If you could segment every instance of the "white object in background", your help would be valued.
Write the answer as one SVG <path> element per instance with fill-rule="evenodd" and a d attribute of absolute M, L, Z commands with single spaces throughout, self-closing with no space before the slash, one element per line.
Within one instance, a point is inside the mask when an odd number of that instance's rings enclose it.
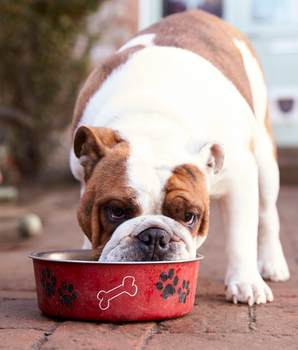
<path fill-rule="evenodd" d="M 20 219 L 18 227 L 20 236 L 25 237 L 29 237 L 37 235 L 41 233 L 42 228 L 42 224 L 40 219 L 37 215 L 33 214 L 28 214 L 26 215 Z"/>
<path fill-rule="evenodd" d="M 293 124 L 298 123 L 298 85 L 293 87 L 273 87 L 268 90 L 269 103 L 270 107 L 270 117 L 273 125 L 289 125 Z"/>

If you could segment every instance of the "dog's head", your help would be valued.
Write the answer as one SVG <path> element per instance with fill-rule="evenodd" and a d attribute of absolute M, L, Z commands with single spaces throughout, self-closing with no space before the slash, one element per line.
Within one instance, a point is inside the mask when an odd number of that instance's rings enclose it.
<path fill-rule="evenodd" d="M 80 226 L 91 242 L 93 259 L 104 261 L 131 261 L 176 260 L 194 258 L 197 249 L 205 239 L 208 231 L 209 221 L 209 205 L 208 184 L 211 176 L 221 169 L 224 157 L 222 146 L 218 143 L 207 143 L 200 146 L 193 163 L 180 164 L 170 167 L 163 164 L 157 164 L 150 160 L 133 157 L 130 143 L 117 132 L 108 128 L 97 128 L 81 126 L 76 133 L 74 141 L 74 153 L 83 167 L 86 186 L 85 191 L 79 203 L 77 214 Z"/>

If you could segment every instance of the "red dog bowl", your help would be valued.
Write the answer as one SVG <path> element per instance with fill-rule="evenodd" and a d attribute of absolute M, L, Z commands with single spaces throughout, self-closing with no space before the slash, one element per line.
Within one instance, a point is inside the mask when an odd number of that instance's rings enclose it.
<path fill-rule="evenodd" d="M 181 261 L 143 262 L 97 262 L 91 261 L 91 250 L 68 250 L 64 251 L 53 251 L 32 253 L 28 256 L 33 259 L 39 309 L 46 314 L 64 318 L 103 321 L 134 321 L 162 319 L 180 316 L 189 313 L 193 307 L 200 259 L 203 259 L 203 255 L 198 255 L 196 259 Z"/>

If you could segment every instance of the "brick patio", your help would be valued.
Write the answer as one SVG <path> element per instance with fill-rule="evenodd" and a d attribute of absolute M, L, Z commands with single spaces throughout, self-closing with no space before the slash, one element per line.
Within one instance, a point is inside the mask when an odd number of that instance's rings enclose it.
<path fill-rule="evenodd" d="M 27 256 L 34 251 L 80 248 L 82 241 L 82 237 L 76 221 L 76 207 L 79 197 L 79 190 L 77 186 L 44 189 L 32 189 L 21 190 L 21 197 L 17 203 L 0 203 L 0 349 L 122 349 L 219 349 L 298 349 L 298 187 L 282 187 L 278 203 L 281 222 L 281 238 L 291 273 L 291 279 L 285 283 L 269 283 L 276 298 L 273 303 L 259 306 L 234 305 L 225 301 L 223 279 L 225 268 L 225 260 L 223 255 L 224 239 L 222 224 L 216 204 L 212 202 L 211 213 L 211 224 L 209 236 L 200 251 L 206 258 L 201 262 L 194 309 L 190 314 L 179 318 L 156 322 L 124 323 L 118 324 L 74 321 L 51 318 L 41 313 L 37 307 L 32 262 Z M 18 218 L 29 212 L 37 213 L 41 218 L 44 226 L 42 235 L 26 240 L 18 237 L 16 227 Z"/>

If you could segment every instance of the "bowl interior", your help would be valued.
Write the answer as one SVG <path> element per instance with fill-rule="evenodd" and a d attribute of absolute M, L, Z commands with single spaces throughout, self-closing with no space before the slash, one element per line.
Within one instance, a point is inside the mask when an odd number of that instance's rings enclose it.
<path fill-rule="evenodd" d="M 53 251 L 39 252 L 30 254 L 29 257 L 35 259 L 44 259 L 51 260 L 72 261 L 92 261 L 92 250 L 85 250 L 81 249 L 79 250 L 69 250 Z"/>
<path fill-rule="evenodd" d="M 76 250 L 69 250 L 49 251 L 32 253 L 28 256 L 34 260 L 40 260 L 55 261 L 66 262 L 85 263 L 83 262 L 98 264 L 159 264 L 179 263 L 203 259 L 204 257 L 203 255 L 199 254 L 196 255 L 196 258 L 192 259 L 175 261 L 161 261 L 129 262 L 104 262 L 92 261 L 92 250 L 87 250 L 80 249 Z"/>

